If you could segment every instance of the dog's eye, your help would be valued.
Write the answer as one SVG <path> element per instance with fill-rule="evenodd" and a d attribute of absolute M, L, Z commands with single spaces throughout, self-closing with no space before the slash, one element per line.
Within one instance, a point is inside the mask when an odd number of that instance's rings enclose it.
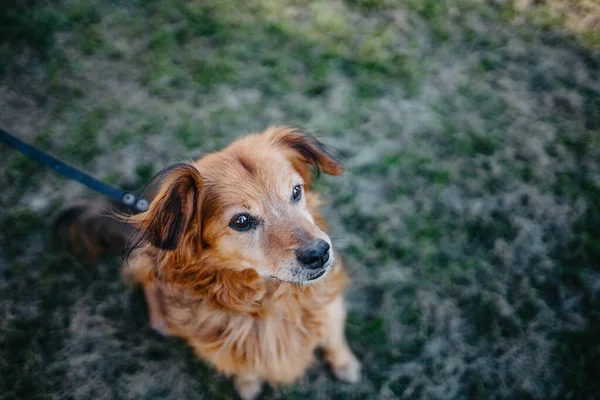
<path fill-rule="evenodd" d="M 292 195 L 292 202 L 296 202 L 300 200 L 302 196 L 302 187 L 301 185 L 297 185 L 293 188 Z"/>
<path fill-rule="evenodd" d="M 229 224 L 230 227 L 236 230 L 241 231 L 245 231 L 257 226 L 257 222 L 254 218 L 247 214 L 239 214 L 232 218 Z"/>

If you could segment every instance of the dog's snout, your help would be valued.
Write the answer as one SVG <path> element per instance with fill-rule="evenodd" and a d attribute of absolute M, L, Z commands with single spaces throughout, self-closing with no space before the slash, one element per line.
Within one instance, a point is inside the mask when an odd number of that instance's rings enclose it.
<path fill-rule="evenodd" d="M 329 255 L 330 245 L 326 241 L 318 239 L 320 240 L 314 240 L 306 244 L 295 250 L 297 260 L 306 268 L 315 269 L 323 267 L 329 259 Z"/>

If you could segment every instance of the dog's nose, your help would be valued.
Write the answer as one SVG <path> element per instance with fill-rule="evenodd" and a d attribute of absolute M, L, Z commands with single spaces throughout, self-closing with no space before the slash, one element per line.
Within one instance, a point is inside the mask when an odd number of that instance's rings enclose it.
<path fill-rule="evenodd" d="M 329 253 L 330 245 L 326 241 L 318 239 L 320 240 L 314 240 L 306 244 L 295 250 L 297 260 L 306 268 L 314 269 L 321 268 L 329 259 Z"/>

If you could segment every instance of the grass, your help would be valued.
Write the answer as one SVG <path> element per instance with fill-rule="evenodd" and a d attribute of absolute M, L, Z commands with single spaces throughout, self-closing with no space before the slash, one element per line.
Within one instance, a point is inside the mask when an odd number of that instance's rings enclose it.
<path fill-rule="evenodd" d="M 600 235 L 600 146 L 600 95 L 596 77 L 600 74 L 595 25 L 585 25 L 578 8 L 558 0 L 535 2 L 521 9 L 499 2 L 434 0 L 397 2 L 382 0 L 308 1 L 164 1 L 106 3 L 75 1 L 8 2 L 0 21 L 0 88 L 0 126 L 118 187 L 136 190 L 167 164 L 215 151 L 241 135 L 274 124 L 295 124 L 313 131 L 344 154 L 346 171 L 340 178 L 321 177 L 317 184 L 327 202 L 325 209 L 337 249 L 344 256 L 354 281 L 348 293 L 348 340 L 365 365 L 365 379 L 358 385 L 339 384 L 321 361 L 296 386 L 267 390 L 264 398 L 599 398 L 600 388 L 594 370 L 599 361 Z M 198 360 L 182 341 L 157 337 L 149 328 L 142 294 L 121 284 L 117 258 L 92 265 L 62 253 L 51 234 L 50 220 L 66 202 L 96 195 L 0 146 L 0 392 L 0 398 L 233 398 L 232 383 Z M 567 10 L 566 18 L 557 18 L 557 10 Z"/>

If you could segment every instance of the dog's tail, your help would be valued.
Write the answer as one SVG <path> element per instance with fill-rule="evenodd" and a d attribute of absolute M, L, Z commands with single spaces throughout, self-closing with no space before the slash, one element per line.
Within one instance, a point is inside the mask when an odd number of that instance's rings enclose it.
<path fill-rule="evenodd" d="M 54 238 L 58 240 L 60 245 L 66 245 L 75 252 L 93 261 L 111 254 L 122 253 L 129 247 L 131 243 L 135 243 L 137 232 L 136 228 L 129 224 L 121 216 L 131 212 L 127 207 L 118 202 L 98 201 L 94 202 L 84 202 L 71 205 L 61 211 L 55 220 L 53 228 Z"/>

